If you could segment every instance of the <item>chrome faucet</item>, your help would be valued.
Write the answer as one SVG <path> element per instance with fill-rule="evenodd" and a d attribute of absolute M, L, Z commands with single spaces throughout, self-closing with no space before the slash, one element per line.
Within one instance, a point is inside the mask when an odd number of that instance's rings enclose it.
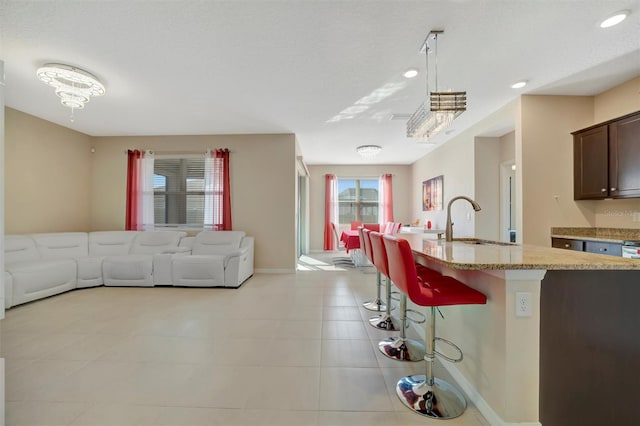
<path fill-rule="evenodd" d="M 453 202 L 459 199 L 463 199 L 468 201 L 476 212 L 481 210 L 480 205 L 475 201 L 465 196 L 456 196 L 450 200 L 447 206 L 447 214 L 445 234 L 445 241 L 453 241 L 453 227 L 452 229 L 453 224 L 451 220 L 451 206 Z"/>

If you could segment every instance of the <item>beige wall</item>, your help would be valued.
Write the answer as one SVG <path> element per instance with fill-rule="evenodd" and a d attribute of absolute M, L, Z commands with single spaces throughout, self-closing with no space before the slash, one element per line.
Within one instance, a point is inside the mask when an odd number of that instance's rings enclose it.
<path fill-rule="evenodd" d="M 93 155 L 92 184 L 92 230 L 124 229 L 125 212 L 127 149 L 150 149 L 157 152 L 186 151 L 200 152 L 219 147 L 228 147 L 231 151 L 230 166 L 231 170 L 232 218 L 234 228 L 255 237 L 255 267 L 259 270 L 294 271 L 296 262 L 295 237 L 295 205 L 296 191 L 295 136 L 291 134 L 267 135 L 158 136 L 138 137 L 101 137 L 91 139 L 96 151 Z"/>
<path fill-rule="evenodd" d="M 589 97 L 557 96 L 522 96 L 521 105 L 522 193 L 523 243 L 546 246 L 550 246 L 550 228 L 554 226 L 578 227 L 594 225 L 594 212 L 587 204 L 573 201 L 573 140 L 571 132 L 591 124 L 593 107 L 593 99 Z"/>
<path fill-rule="evenodd" d="M 438 147 L 412 165 L 412 201 L 414 220 L 419 217 L 422 225 L 430 219 L 434 228 L 444 229 L 446 224 L 446 207 L 450 199 L 459 195 L 465 195 L 472 198 L 476 196 L 475 170 L 476 164 L 475 158 L 476 142 L 476 137 L 492 133 L 501 128 L 513 128 L 516 115 L 517 102 L 512 102 L 494 113 L 486 119 L 468 129 L 445 144 Z M 499 217 L 499 206 L 492 202 L 488 205 L 481 205 L 482 210 L 475 214 L 469 203 L 458 201 L 452 205 L 452 220 L 455 224 L 454 229 L 454 237 L 474 236 L 476 231 L 475 221 L 492 220 L 493 217 Z M 422 182 L 437 175 L 443 175 L 444 191 L 443 197 L 444 201 L 443 210 L 439 211 L 423 212 L 421 199 L 422 187 Z"/>
<path fill-rule="evenodd" d="M 464 203 L 453 205 L 454 235 L 493 238 L 493 218 L 499 216 L 499 205 L 490 189 L 496 176 L 490 170 L 495 160 L 490 154 L 493 150 L 487 142 L 493 139 L 482 136 L 494 136 L 492 129 L 510 122 L 515 131 L 500 135 L 501 147 L 498 154 L 500 162 L 512 159 L 516 160 L 516 198 L 518 242 L 546 246 L 550 246 L 550 227 L 586 226 L 640 228 L 640 222 L 632 220 L 640 214 L 640 199 L 593 201 L 573 201 L 573 153 L 572 132 L 606 120 L 640 110 L 640 76 L 594 97 L 524 95 L 414 163 L 412 167 L 413 214 L 420 218 L 423 225 L 429 219 L 438 227 L 444 227 L 447 211 L 421 212 L 421 181 L 440 174 L 444 174 L 444 206 L 452 196 L 462 194 L 482 199 L 482 211 L 467 219 L 470 208 Z"/>
<path fill-rule="evenodd" d="M 91 215 L 91 168 L 90 137 L 86 135 L 49 122 L 7 107 L 5 111 L 5 231 L 8 234 L 42 232 L 75 231 L 90 231 Z"/>
<path fill-rule="evenodd" d="M 593 124 L 605 121 L 631 113 L 631 112 L 640 111 L 640 76 L 635 78 L 598 95 L 594 99 L 594 113 Z"/>
<path fill-rule="evenodd" d="M 384 173 L 391 173 L 393 177 L 394 217 L 395 221 L 406 223 L 411 221 L 411 173 L 410 166 L 398 165 L 369 165 L 365 166 L 355 165 L 309 165 L 308 168 L 310 173 L 309 190 L 310 197 L 309 201 L 310 243 L 310 251 L 323 250 L 324 234 L 324 218 L 325 174 L 334 174 L 339 178 L 377 178 Z"/>
<path fill-rule="evenodd" d="M 7 233 L 109 230 L 124 229 L 125 213 L 127 149 L 150 149 L 155 151 L 204 152 L 207 148 L 228 147 L 231 151 L 231 182 L 233 227 L 255 237 L 255 266 L 257 270 L 294 272 L 296 263 L 296 232 L 295 227 L 296 183 L 295 136 L 291 134 L 206 136 L 108 137 L 92 137 L 6 107 L 5 154 L 6 158 L 5 177 L 6 196 L 5 209 L 5 224 Z"/>
<path fill-rule="evenodd" d="M 501 143 L 500 138 L 494 137 L 477 137 L 474 144 L 475 152 L 474 159 L 475 177 L 474 200 L 479 203 L 484 211 L 495 212 L 499 214 L 485 214 L 475 213 L 475 236 L 479 238 L 494 240 L 500 240 L 500 173 Z"/>
<path fill-rule="evenodd" d="M 521 147 L 523 151 L 523 201 L 524 243 L 550 246 L 550 227 L 607 227 L 640 228 L 640 222 L 633 222 L 634 212 L 640 213 L 640 199 L 618 200 L 573 200 L 573 140 L 571 132 L 617 117 L 640 110 L 640 76 L 594 97 L 546 96 L 522 96 Z"/>
<path fill-rule="evenodd" d="M 515 130 L 500 137 L 500 162 L 515 161 Z"/>

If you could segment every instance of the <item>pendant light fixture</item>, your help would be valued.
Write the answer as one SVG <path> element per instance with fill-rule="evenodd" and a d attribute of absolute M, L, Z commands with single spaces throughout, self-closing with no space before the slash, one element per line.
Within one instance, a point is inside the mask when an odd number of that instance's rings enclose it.
<path fill-rule="evenodd" d="M 74 117 L 74 110 L 84 108 L 84 104 L 88 102 L 92 96 L 100 96 L 105 94 L 105 90 L 104 86 L 95 76 L 88 72 L 79 68 L 68 65 L 56 63 L 48 63 L 37 69 L 37 75 L 40 80 L 54 88 L 56 95 L 60 98 L 61 104 L 72 109 L 70 119 L 73 123 Z"/>
<path fill-rule="evenodd" d="M 407 123 L 407 137 L 413 138 L 423 142 L 427 142 L 441 131 L 450 125 L 456 117 L 466 111 L 466 91 L 462 92 L 442 92 L 438 91 L 438 79 L 437 46 L 438 38 L 445 32 L 442 30 L 433 30 L 428 35 L 420 50 L 425 52 L 427 77 L 426 79 L 427 99 L 410 118 Z M 430 49 L 429 42 L 432 38 L 434 42 L 435 68 L 435 92 L 429 92 L 429 53 Z"/>

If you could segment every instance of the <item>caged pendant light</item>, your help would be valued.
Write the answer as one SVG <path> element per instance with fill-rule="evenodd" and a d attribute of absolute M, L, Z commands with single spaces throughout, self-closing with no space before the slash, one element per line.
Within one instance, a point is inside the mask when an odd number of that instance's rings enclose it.
<path fill-rule="evenodd" d="M 427 81 L 426 85 L 428 98 L 409 119 L 407 123 L 407 137 L 413 138 L 423 142 L 427 142 L 441 131 L 450 125 L 456 117 L 463 113 L 466 109 L 466 91 L 462 92 L 438 92 L 438 85 L 437 54 L 437 45 L 438 37 L 443 34 L 444 30 L 434 30 L 429 33 L 421 48 L 425 52 L 427 73 Z M 430 49 L 429 44 L 431 38 L 434 42 L 435 64 L 435 92 L 429 92 L 429 69 L 428 58 Z"/>

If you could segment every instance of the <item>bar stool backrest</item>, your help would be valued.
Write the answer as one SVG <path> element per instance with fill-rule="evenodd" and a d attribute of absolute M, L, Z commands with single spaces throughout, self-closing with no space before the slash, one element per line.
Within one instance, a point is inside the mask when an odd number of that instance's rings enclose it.
<path fill-rule="evenodd" d="M 398 238 L 391 235 L 386 234 L 382 236 L 388 260 L 389 274 L 390 278 L 400 291 L 409 297 L 413 301 L 420 298 L 421 291 L 420 291 L 416 268 L 413 253 L 407 240 Z"/>
<path fill-rule="evenodd" d="M 372 254 L 371 241 L 369 236 L 370 230 L 363 227 L 361 227 L 358 232 L 362 232 L 364 245 L 361 245 L 365 253 L 365 254 L 371 263 L 373 263 L 373 258 Z"/>
<path fill-rule="evenodd" d="M 382 237 L 384 235 L 381 233 L 373 231 L 369 233 L 371 243 L 373 262 L 372 262 L 378 271 L 390 278 L 388 262 L 386 250 Z"/>

